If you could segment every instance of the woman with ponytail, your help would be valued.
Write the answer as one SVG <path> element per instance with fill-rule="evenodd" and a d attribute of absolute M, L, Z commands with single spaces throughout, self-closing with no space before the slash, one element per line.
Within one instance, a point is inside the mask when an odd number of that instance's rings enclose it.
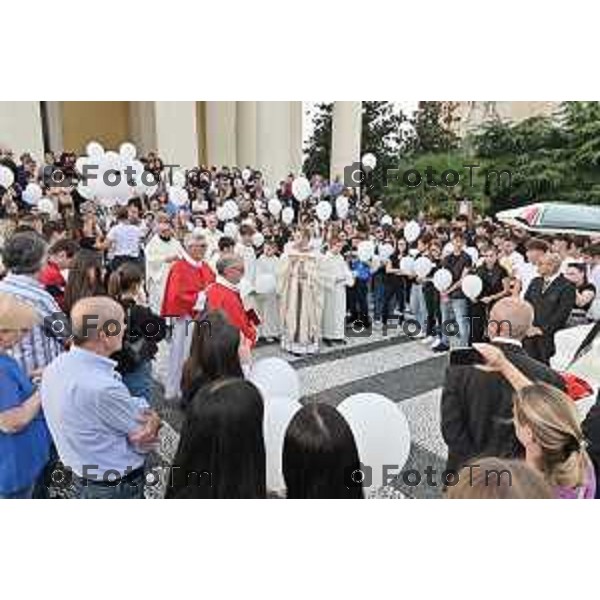
<path fill-rule="evenodd" d="M 515 390 L 513 415 L 516 437 L 525 450 L 525 460 L 528 465 L 540 472 L 553 490 L 555 499 L 594 499 L 596 489 L 596 480 L 593 465 L 586 450 L 586 442 L 581 428 L 577 410 L 573 402 L 565 393 L 547 384 L 531 381 L 509 361 L 499 348 L 486 344 L 473 344 L 486 362 L 478 368 L 502 374 Z"/>
<path fill-rule="evenodd" d="M 108 284 L 108 293 L 123 306 L 126 317 L 125 321 L 127 329 L 124 336 L 122 349 L 111 357 L 118 362 L 117 371 L 121 373 L 123 381 L 132 395 L 142 397 L 151 403 L 151 386 L 152 382 L 151 367 L 151 362 L 157 354 L 158 348 L 157 344 L 166 337 L 166 325 L 165 320 L 153 313 L 145 304 L 145 300 L 143 296 L 143 273 L 139 265 L 133 262 L 125 262 L 114 271 L 110 276 Z"/>

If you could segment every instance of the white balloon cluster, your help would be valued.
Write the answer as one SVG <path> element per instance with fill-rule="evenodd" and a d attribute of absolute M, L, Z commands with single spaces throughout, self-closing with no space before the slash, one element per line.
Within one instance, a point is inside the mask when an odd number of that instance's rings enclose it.
<path fill-rule="evenodd" d="M 0 165 L 0 186 L 7 189 L 13 185 L 14 181 L 14 175 L 12 170 L 4 165 Z"/>
<path fill-rule="evenodd" d="M 22 199 L 28 204 L 32 206 L 36 206 L 41 199 L 43 195 L 42 188 L 36 183 L 29 183 L 26 187 L 22 194 Z"/>
<path fill-rule="evenodd" d="M 373 258 L 375 251 L 375 246 L 374 242 L 370 240 L 366 240 L 359 243 L 357 247 L 357 255 L 360 261 L 365 262 L 369 262 Z"/>
<path fill-rule="evenodd" d="M 229 221 L 233 220 L 238 217 L 239 213 L 239 208 L 237 204 L 234 200 L 226 200 L 224 204 L 218 207 L 216 211 L 217 218 L 221 221 Z"/>
<path fill-rule="evenodd" d="M 309 198 L 311 194 L 311 189 L 310 182 L 304 177 L 297 177 L 292 183 L 292 192 L 294 196 L 297 200 L 301 202 Z"/>
<path fill-rule="evenodd" d="M 136 159 L 137 150 L 134 145 L 128 142 L 122 144 L 119 149 L 119 153 L 112 151 L 106 151 L 98 142 L 92 141 L 86 147 L 87 156 L 82 156 L 76 160 L 76 170 L 82 175 L 82 179 L 77 188 L 80 195 L 86 199 L 94 199 L 109 207 L 115 204 L 124 204 L 133 196 L 137 194 L 153 194 L 156 189 L 156 181 L 153 175 L 146 171 L 142 163 Z"/>

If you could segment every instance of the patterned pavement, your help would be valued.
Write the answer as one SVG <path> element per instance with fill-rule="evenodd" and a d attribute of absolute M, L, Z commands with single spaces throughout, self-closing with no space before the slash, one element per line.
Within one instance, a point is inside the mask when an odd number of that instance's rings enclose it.
<path fill-rule="evenodd" d="M 317 401 L 336 405 L 352 394 L 364 392 L 379 393 L 392 399 L 407 416 L 411 433 L 411 452 L 404 470 L 416 469 L 422 474 L 429 465 L 437 472 L 435 478 L 439 480 L 444 467 L 447 450 L 441 436 L 439 420 L 439 404 L 447 356 L 434 354 L 421 340 L 408 337 L 401 332 L 384 337 L 375 330 L 370 337 L 347 338 L 347 345 L 323 349 L 319 355 L 304 357 L 295 357 L 281 351 L 277 345 L 259 347 L 256 351 L 256 359 L 269 356 L 279 356 L 288 361 L 299 373 L 304 402 Z M 177 446 L 181 417 L 177 409 L 159 400 L 156 406 L 168 424 L 163 429 L 158 456 L 154 457 L 158 470 L 170 463 Z M 440 497 L 442 488 L 427 485 L 409 486 L 399 480 L 394 486 L 401 490 L 407 497 L 424 498 Z M 161 497 L 161 486 L 155 486 L 147 493 L 151 497 Z M 160 378 L 163 363 L 158 360 L 157 369 Z"/>

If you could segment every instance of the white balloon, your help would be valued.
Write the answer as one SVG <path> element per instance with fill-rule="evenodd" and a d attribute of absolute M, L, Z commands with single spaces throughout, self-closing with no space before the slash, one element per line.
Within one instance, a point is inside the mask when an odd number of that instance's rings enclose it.
<path fill-rule="evenodd" d="M 234 222 L 230 221 L 225 224 L 224 229 L 224 234 L 229 237 L 233 238 L 234 240 L 237 239 L 238 231 L 238 227 Z"/>
<path fill-rule="evenodd" d="M 217 207 L 215 213 L 219 221 L 225 221 L 226 219 L 226 215 L 227 211 L 223 205 Z"/>
<path fill-rule="evenodd" d="M 417 240 L 420 234 L 421 230 L 419 224 L 415 221 L 411 221 L 407 223 L 404 229 L 404 236 L 407 242 L 411 243 Z"/>
<path fill-rule="evenodd" d="M 12 170 L 4 165 L 0 165 L 0 184 L 3 188 L 7 189 L 13 185 L 14 181 L 14 175 Z"/>
<path fill-rule="evenodd" d="M 263 399 L 264 409 L 263 426 L 266 458 L 267 488 L 272 491 L 285 489 L 282 468 L 283 445 L 287 428 L 294 415 L 300 410 L 300 384 L 297 372 L 284 360 L 280 358 L 267 358 L 256 361 L 248 378 L 259 390 Z"/>
<path fill-rule="evenodd" d="M 78 192 L 81 197 L 87 200 L 90 200 L 94 198 L 94 193 L 93 189 L 89 186 L 82 183 L 79 183 L 77 187 Z"/>
<path fill-rule="evenodd" d="M 356 443 L 360 461 L 364 466 L 372 468 L 372 482 L 371 489 L 377 489 L 390 483 L 383 481 L 383 465 L 390 466 L 390 476 L 398 475 L 408 460 L 411 444 L 411 437 L 408 422 L 401 408 L 387 397 L 373 393 L 362 393 L 351 396 L 343 401 L 338 407 L 339 411 L 346 420 L 353 434 Z"/>
<path fill-rule="evenodd" d="M 375 169 L 377 162 L 375 155 L 371 153 L 366 153 L 362 158 L 362 165 L 365 167 L 369 169 Z"/>
<path fill-rule="evenodd" d="M 120 145 L 119 152 L 120 156 L 126 161 L 131 161 L 136 158 L 137 150 L 135 145 L 129 142 L 126 142 Z"/>
<path fill-rule="evenodd" d="M 401 270 L 409 274 L 415 274 L 415 261 L 413 257 L 409 256 L 404 256 L 401 260 L 399 265 Z"/>
<path fill-rule="evenodd" d="M 89 157 L 98 158 L 104 156 L 104 148 L 98 142 L 92 141 L 86 147 L 86 153 Z"/>
<path fill-rule="evenodd" d="M 442 293 L 446 291 L 452 284 L 453 279 L 452 274 L 449 270 L 445 269 L 440 269 L 435 272 L 433 279 L 433 283 L 435 287 L 438 291 Z"/>
<path fill-rule="evenodd" d="M 251 176 L 252 173 L 251 170 L 246 168 L 242 172 L 242 178 L 244 181 L 248 181 L 248 180 Z"/>
<path fill-rule="evenodd" d="M 381 225 L 385 226 L 390 225 L 392 225 L 393 221 L 391 216 L 389 215 L 384 215 L 381 220 Z"/>
<path fill-rule="evenodd" d="M 311 189 L 310 182 L 304 177 L 297 177 L 292 183 L 292 192 L 295 198 L 301 202 L 305 200 L 309 197 L 311 193 Z"/>
<path fill-rule="evenodd" d="M 383 243 L 379 248 L 379 258 L 383 261 L 387 261 L 391 256 L 394 252 L 394 248 L 393 244 L 387 243 Z"/>
<path fill-rule="evenodd" d="M 336 212 L 339 219 L 345 219 L 348 213 L 349 207 L 349 202 L 347 197 L 343 196 L 336 197 Z"/>
<path fill-rule="evenodd" d="M 429 258 L 425 256 L 421 256 L 415 260 L 414 267 L 414 271 L 419 278 L 423 278 L 427 277 L 433 268 L 433 264 Z"/>
<path fill-rule="evenodd" d="M 375 246 L 373 242 L 369 240 L 367 240 L 359 243 L 357 247 L 357 253 L 359 260 L 363 262 L 367 262 L 371 261 L 374 255 L 375 250 Z"/>
<path fill-rule="evenodd" d="M 331 217 L 332 211 L 332 207 L 330 202 L 326 201 L 322 201 L 318 203 L 316 208 L 316 212 L 318 219 L 322 222 L 327 221 Z"/>
<path fill-rule="evenodd" d="M 173 204 L 178 207 L 184 206 L 189 203 L 189 198 L 188 194 L 186 190 L 180 187 L 173 186 L 169 188 L 169 201 Z"/>
<path fill-rule="evenodd" d="M 470 246 L 465 249 L 466 252 L 470 257 L 474 265 L 477 262 L 479 258 L 479 253 L 477 248 L 475 247 Z"/>
<path fill-rule="evenodd" d="M 252 237 L 252 242 L 253 246 L 258 248 L 262 246 L 264 243 L 264 235 L 260 232 L 256 232 Z"/>
<path fill-rule="evenodd" d="M 281 217 L 283 222 L 287 225 L 291 224 L 293 221 L 295 216 L 294 211 L 292 207 L 287 207 L 283 209 Z"/>
<path fill-rule="evenodd" d="M 268 209 L 270 213 L 274 216 L 278 216 L 282 209 L 282 205 L 280 200 L 277 198 L 273 198 L 269 200 L 268 205 Z"/>
<path fill-rule="evenodd" d="M 87 156 L 81 156 L 77 158 L 75 164 L 76 171 L 83 174 L 85 165 L 89 163 L 89 157 Z"/>
<path fill-rule="evenodd" d="M 23 192 L 22 197 L 24 201 L 30 205 L 36 205 L 41 198 L 43 194 L 42 189 L 37 183 L 29 183 Z"/>
<path fill-rule="evenodd" d="M 463 279 L 462 286 L 462 291 L 469 299 L 474 300 L 481 294 L 483 287 L 483 283 L 480 277 L 473 274 L 469 274 Z"/>

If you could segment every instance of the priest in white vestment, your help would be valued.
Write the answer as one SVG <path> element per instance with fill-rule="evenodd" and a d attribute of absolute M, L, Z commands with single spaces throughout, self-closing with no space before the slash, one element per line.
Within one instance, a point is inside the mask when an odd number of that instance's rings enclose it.
<path fill-rule="evenodd" d="M 181 243 L 173 237 L 173 231 L 168 217 L 165 213 L 157 216 L 157 231 L 150 240 L 145 248 L 146 272 L 146 286 L 148 297 L 149 307 L 156 314 L 160 314 L 167 277 L 172 263 L 183 256 L 184 252 Z"/>
<path fill-rule="evenodd" d="M 344 243 L 335 238 L 331 243 L 330 249 L 322 261 L 323 281 L 324 285 L 323 304 L 322 337 L 325 343 L 343 343 L 345 335 L 346 301 L 346 287 L 354 284 L 354 278 L 348 265 L 341 253 Z"/>

